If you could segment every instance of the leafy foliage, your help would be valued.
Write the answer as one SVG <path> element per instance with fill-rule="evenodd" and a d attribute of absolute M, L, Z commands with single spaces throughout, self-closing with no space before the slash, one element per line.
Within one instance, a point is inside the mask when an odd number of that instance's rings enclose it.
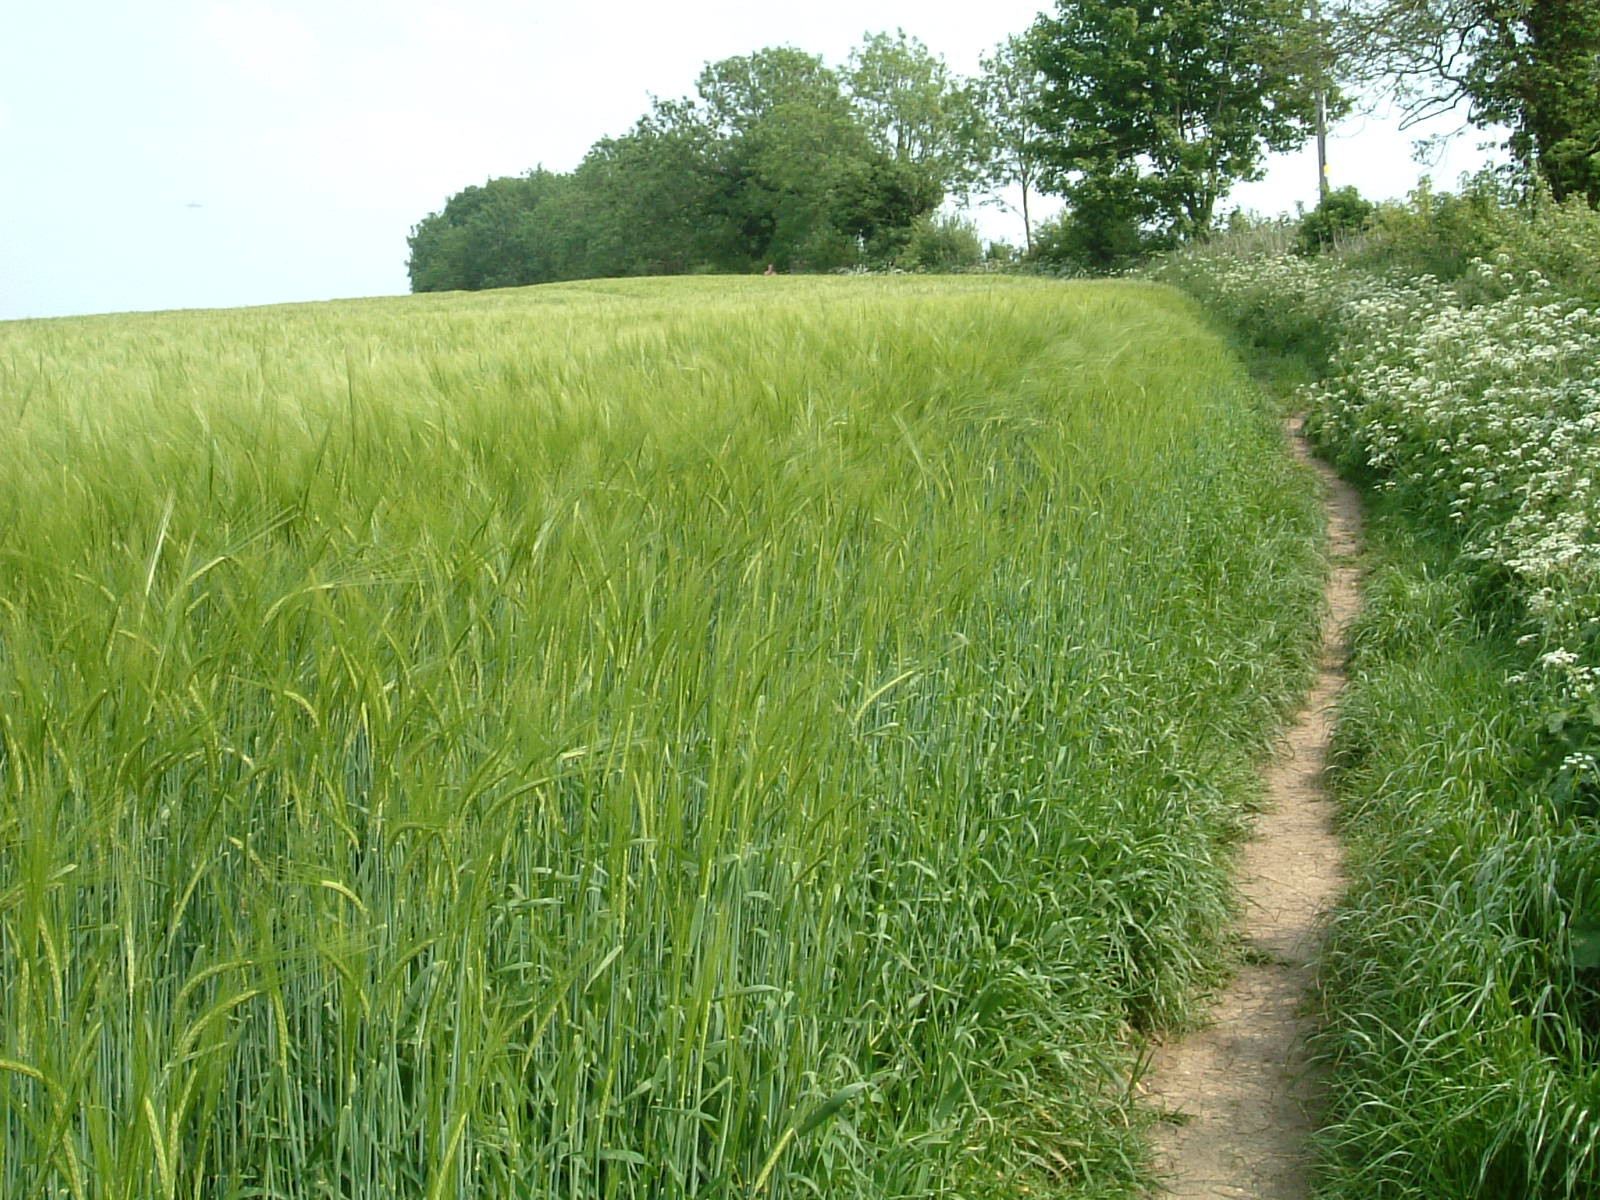
<path fill-rule="evenodd" d="M 1482 126 L 1502 124 L 1511 128 L 1508 146 L 1519 161 L 1540 175 L 1557 201 L 1576 195 L 1585 197 L 1591 206 L 1600 205 L 1600 0 L 1519 0 L 1351 0 L 1336 9 L 1344 72 L 1358 82 L 1382 84 L 1395 92 L 1415 120 L 1469 101 L 1471 121 Z"/>
<path fill-rule="evenodd" d="M 987 125 L 990 155 L 983 182 L 992 189 L 1016 185 L 1020 192 L 1019 214 L 1024 228 L 1024 253 L 1033 252 L 1033 225 L 1030 214 L 1030 194 L 1036 190 L 1039 180 L 1038 144 L 1042 134 L 1037 115 L 1042 95 L 1042 81 L 1025 38 L 1010 37 L 980 61 L 984 72 L 979 82 L 979 103 Z"/>
<path fill-rule="evenodd" d="M 1322 197 L 1317 207 L 1300 220 L 1297 231 L 1301 253 L 1318 254 L 1333 245 L 1339 239 L 1359 232 L 1365 227 L 1375 210 L 1375 206 L 1361 196 L 1356 188 L 1350 186 L 1332 190 Z"/>
<path fill-rule="evenodd" d="M 922 217 L 915 223 L 905 249 L 897 260 L 897 265 L 908 269 L 935 272 L 953 272 L 976 266 L 983 259 L 983 248 L 975 226 L 969 221 L 959 217 Z"/>
<path fill-rule="evenodd" d="M 480 186 L 470 186 L 451 198 L 442 211 L 423 219 L 407 239 L 411 252 L 408 266 L 413 291 L 469 290 L 520 285 L 564 277 L 567 256 L 558 241 L 559 223 L 550 220 L 573 185 L 569 179 L 537 168 L 524 177 L 493 179 Z"/>
<path fill-rule="evenodd" d="M 1134 171 L 1123 171 L 1114 174 L 1088 174 L 1074 185 L 1068 206 L 1036 231 L 1031 256 L 1038 264 L 1077 273 L 1108 274 L 1134 266 L 1148 254 L 1169 244 L 1170 240 L 1150 231 L 1155 206 L 1142 190 Z"/>
<path fill-rule="evenodd" d="M 975 86 L 957 79 L 942 59 L 932 54 L 922 42 L 900 30 L 892 36 L 885 33 L 869 34 L 851 54 L 844 75 L 852 104 L 876 146 L 899 163 L 916 165 L 937 180 L 945 191 L 965 196 L 983 177 L 983 164 L 988 157 L 987 134 Z"/>
<path fill-rule="evenodd" d="M 1307 138 L 1314 112 L 1313 31 L 1291 0 L 1139 0 L 1135 3 L 1102 4 L 1088 0 L 1060 0 L 1055 16 L 1041 16 L 1028 35 L 1033 62 L 1044 79 L 1036 114 L 1041 133 L 1035 144 L 1046 186 L 1066 196 L 1070 203 L 1121 216 L 1121 224 L 1151 228 L 1158 240 L 1201 236 L 1210 231 L 1215 204 L 1234 182 L 1258 177 L 1266 150 L 1292 149 Z"/>
<path fill-rule="evenodd" d="M 575 171 L 564 177 L 541 171 L 464 190 L 412 231 L 409 269 L 414 291 L 508 286 L 574 278 L 714 271 L 749 272 L 769 263 L 782 270 L 820 270 L 891 262 L 903 250 L 917 221 L 937 208 L 948 187 L 970 187 L 984 130 L 973 95 L 925 46 L 903 34 L 869 36 L 842 73 L 792 46 L 769 48 L 705 65 L 692 97 L 656 102 L 627 134 L 598 141 Z"/>

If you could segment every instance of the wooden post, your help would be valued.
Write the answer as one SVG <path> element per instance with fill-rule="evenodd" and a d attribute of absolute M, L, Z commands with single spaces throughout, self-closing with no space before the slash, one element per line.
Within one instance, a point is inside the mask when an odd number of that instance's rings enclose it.
<path fill-rule="evenodd" d="M 1326 41 L 1323 35 L 1320 16 L 1320 0 L 1310 0 L 1310 16 L 1316 34 L 1315 131 L 1317 150 L 1318 180 L 1318 195 L 1319 203 L 1327 197 L 1329 188 L 1327 153 L 1326 104 Z"/>

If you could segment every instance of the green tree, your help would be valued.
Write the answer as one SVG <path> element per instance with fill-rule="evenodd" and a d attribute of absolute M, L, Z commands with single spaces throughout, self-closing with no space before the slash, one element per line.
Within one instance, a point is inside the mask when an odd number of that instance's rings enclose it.
<path fill-rule="evenodd" d="M 1333 11 L 1343 72 L 1352 82 L 1383 85 L 1400 101 L 1410 123 L 1467 102 L 1470 122 L 1480 126 L 1504 125 L 1511 131 L 1506 145 L 1518 161 L 1543 179 L 1558 201 L 1577 194 L 1600 208 L 1600 0 L 1347 0 Z"/>
<path fill-rule="evenodd" d="M 978 84 L 979 105 L 988 128 L 989 159 L 982 183 L 994 191 L 994 201 L 1009 210 L 1011 206 L 996 190 L 1016 185 L 1020 193 L 1020 207 L 1016 210 L 1023 223 L 1025 253 L 1033 253 L 1033 225 L 1030 213 L 1030 194 L 1037 188 L 1041 167 L 1038 148 L 1043 133 L 1037 117 L 1043 97 L 1041 77 L 1025 39 L 1012 36 L 980 60 L 984 73 Z"/>
<path fill-rule="evenodd" d="M 875 146 L 898 162 L 914 164 L 927 170 L 944 190 L 964 197 L 981 178 L 989 148 L 977 88 L 951 72 L 944 60 L 902 29 L 893 34 L 869 34 L 851 53 L 843 74 L 853 103 Z"/>
<path fill-rule="evenodd" d="M 698 79 L 699 113 L 712 137 L 709 164 L 715 183 L 701 220 L 719 231 L 717 261 L 721 266 L 738 269 L 770 261 L 786 269 L 846 266 L 860 254 L 839 206 L 845 179 L 875 157 L 866 132 L 852 108 L 840 75 L 824 66 L 821 59 L 786 46 L 710 64 Z"/>
<path fill-rule="evenodd" d="M 697 269 L 744 271 L 771 262 L 785 269 L 823 269 L 890 260 L 904 247 L 917 220 L 936 209 L 944 194 L 937 174 L 915 149 L 901 157 L 876 138 L 838 73 L 803 51 L 781 46 L 706 65 L 692 97 L 655 102 L 627 134 L 598 141 L 571 176 L 538 171 L 465 189 L 412 230 L 409 269 L 415 291 L 511 286 L 555 279 L 674 273 Z"/>
<path fill-rule="evenodd" d="M 983 260 L 983 248 L 976 226 L 969 220 L 955 215 L 939 216 L 920 217 L 913 227 L 904 249 L 897 259 L 897 265 L 914 270 L 935 273 L 950 273 L 972 268 Z"/>
<path fill-rule="evenodd" d="M 689 101 L 657 101 L 626 135 L 597 141 L 574 174 L 582 211 L 574 215 L 576 252 L 588 277 L 681 273 L 717 257 L 720 231 L 706 219 L 719 185 L 714 160 L 718 140 Z"/>
<path fill-rule="evenodd" d="M 749 132 L 781 108 L 789 105 L 848 119 L 850 108 L 839 73 L 827 67 L 820 57 L 792 47 L 767 47 L 748 55 L 729 58 L 705 65 L 696 81 L 697 113 L 702 123 L 721 137 L 732 138 Z"/>
<path fill-rule="evenodd" d="M 916 218 L 934 210 L 944 194 L 935 174 L 912 156 L 893 155 L 878 141 L 845 90 L 845 79 L 815 56 L 782 46 L 708 65 L 697 83 L 698 100 L 679 111 L 678 119 L 701 130 L 703 157 L 700 170 L 709 183 L 695 218 L 706 237 L 702 253 L 708 262 L 729 270 L 770 262 L 784 269 L 824 269 L 852 265 L 864 257 L 882 262 L 903 242 Z"/>
<path fill-rule="evenodd" d="M 1170 245 L 1170 240 L 1151 230 L 1153 202 L 1142 186 L 1142 178 L 1134 168 L 1127 169 L 1089 173 L 1074 183 L 1069 205 L 1035 232 L 1031 258 L 1039 264 L 1075 273 L 1108 274 L 1133 266 L 1146 254 Z"/>
<path fill-rule="evenodd" d="M 1354 186 L 1331 190 L 1323 195 L 1316 209 L 1300 218 L 1296 230 L 1299 252 L 1309 256 L 1317 255 L 1337 244 L 1340 238 L 1354 235 L 1364 229 L 1375 211 L 1375 205 L 1361 196 Z"/>
<path fill-rule="evenodd" d="M 1215 205 L 1235 182 L 1259 178 L 1266 151 L 1297 148 L 1310 135 L 1315 113 L 1311 27 L 1296 0 L 1142 0 L 1114 5 L 1090 0 L 1059 0 L 1056 16 L 1041 16 L 1028 34 L 1030 51 L 1044 84 L 1036 115 L 1042 134 L 1037 143 L 1044 185 L 1075 203 L 1091 196 L 1097 205 L 1126 195 L 1130 213 L 1143 212 L 1158 238 L 1194 238 L 1210 232 Z"/>
<path fill-rule="evenodd" d="M 470 186 L 450 198 L 442 210 L 426 217 L 409 234 L 408 274 L 414 292 L 518 286 L 571 276 L 571 269 L 560 240 L 548 224 L 558 199 L 571 183 L 569 178 L 538 168 L 523 176 L 491 179 L 481 186 Z"/>

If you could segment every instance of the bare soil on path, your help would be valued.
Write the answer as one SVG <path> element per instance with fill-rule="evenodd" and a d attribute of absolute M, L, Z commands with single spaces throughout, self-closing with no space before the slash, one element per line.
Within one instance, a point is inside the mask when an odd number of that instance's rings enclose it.
<path fill-rule="evenodd" d="M 1321 659 L 1316 680 L 1276 759 L 1265 772 L 1266 807 L 1241 855 L 1243 964 L 1216 1002 L 1209 1026 L 1181 1040 L 1156 1046 L 1143 1084 L 1147 1100 L 1164 1115 L 1156 1137 L 1157 1163 L 1167 1196 L 1307 1200 L 1312 1166 L 1310 1138 L 1318 1123 L 1319 1081 L 1306 1058 L 1306 1038 L 1312 1026 L 1305 1012 L 1325 915 L 1342 884 L 1342 849 L 1332 830 L 1333 807 L 1322 780 L 1335 702 L 1344 683 L 1345 630 L 1360 605 L 1355 555 L 1361 530 L 1357 494 L 1311 456 L 1297 421 L 1290 433 L 1295 454 L 1312 462 L 1324 479 L 1331 559 Z"/>

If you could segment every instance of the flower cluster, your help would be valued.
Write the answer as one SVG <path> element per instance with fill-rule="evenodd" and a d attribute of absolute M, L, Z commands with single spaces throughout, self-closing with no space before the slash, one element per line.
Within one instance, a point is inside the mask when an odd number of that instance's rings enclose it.
<path fill-rule="evenodd" d="M 1529 676 L 1552 686 L 1552 727 L 1577 722 L 1588 734 L 1600 731 L 1600 311 L 1503 254 L 1492 261 L 1476 261 L 1469 278 L 1448 286 L 1429 276 L 1383 278 L 1334 262 L 1286 257 L 1208 261 L 1204 279 L 1180 281 L 1220 315 L 1257 337 L 1253 321 L 1266 321 L 1269 346 L 1291 327 L 1302 330 L 1301 343 L 1323 348 L 1328 374 L 1306 390 L 1310 432 L 1330 458 L 1403 496 L 1421 515 L 1454 529 L 1465 554 L 1511 592 L 1530 621 L 1528 638 L 1543 654 Z"/>
<path fill-rule="evenodd" d="M 1177 256 L 1160 266 L 1156 275 L 1194 295 L 1211 315 L 1231 327 L 1246 331 L 1252 340 L 1263 347 L 1307 355 L 1322 364 L 1330 354 L 1347 305 L 1359 288 L 1354 276 L 1327 259 L 1301 257 L 1286 253 L 1246 256 Z"/>
<path fill-rule="evenodd" d="M 1545 279 L 1532 272 L 1516 277 L 1506 261 L 1475 264 L 1479 274 L 1509 289 L 1500 299 L 1469 306 L 1427 277 L 1402 283 L 1375 282 L 1368 296 L 1345 305 L 1335 359 L 1337 371 L 1309 391 L 1316 435 L 1344 458 L 1353 459 L 1434 515 L 1459 526 L 1466 554 L 1501 569 L 1534 618 L 1547 669 L 1566 673 L 1572 687 L 1583 682 L 1600 617 L 1600 314 L 1577 300 L 1553 295 Z"/>

